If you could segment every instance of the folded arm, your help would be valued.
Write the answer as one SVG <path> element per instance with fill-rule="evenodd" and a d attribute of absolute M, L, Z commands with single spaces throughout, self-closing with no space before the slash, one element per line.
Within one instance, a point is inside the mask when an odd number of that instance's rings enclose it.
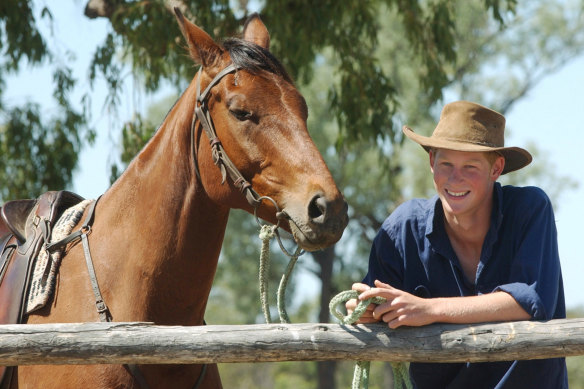
<path fill-rule="evenodd" d="M 367 285 L 359 283 L 353 285 L 353 289 L 360 292 L 359 300 L 364 300 L 377 296 L 386 298 L 388 302 L 376 306 L 371 304 L 358 323 L 370 323 L 380 321 L 386 322 L 390 328 L 396 328 L 403 325 L 410 326 L 420 326 L 438 322 L 464 324 L 486 322 L 527 320 L 532 319 L 530 315 L 522 308 L 510 294 L 501 291 L 475 296 L 461 297 L 431 298 L 427 299 L 418 297 L 379 281 L 375 281 L 375 287 L 371 288 Z M 357 300 L 352 300 L 346 303 L 347 310 L 352 311 L 357 304 Z"/>

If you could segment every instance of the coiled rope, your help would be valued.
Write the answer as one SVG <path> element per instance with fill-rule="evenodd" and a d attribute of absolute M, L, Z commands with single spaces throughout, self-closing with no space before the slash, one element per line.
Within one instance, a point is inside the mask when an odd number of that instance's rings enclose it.
<path fill-rule="evenodd" d="M 370 304 L 380 304 L 386 302 L 386 299 L 381 297 L 374 297 L 366 300 L 360 301 L 354 311 L 349 315 L 345 316 L 338 310 L 338 306 L 352 299 L 358 299 L 359 293 L 354 290 L 348 290 L 340 293 L 333 297 L 329 305 L 329 309 L 332 315 L 336 317 L 342 324 L 354 324 L 364 313 Z M 351 389 L 357 389 L 362 388 L 367 389 L 369 384 L 370 361 L 356 361 Z M 391 364 L 394 380 L 394 389 L 400 389 L 404 387 L 407 389 L 413 389 L 406 364 L 403 362 L 393 362 Z"/>

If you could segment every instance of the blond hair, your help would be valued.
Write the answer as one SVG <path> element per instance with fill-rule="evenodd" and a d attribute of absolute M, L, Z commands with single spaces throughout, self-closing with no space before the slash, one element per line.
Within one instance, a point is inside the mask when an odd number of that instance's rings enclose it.
<path fill-rule="evenodd" d="M 496 151 L 485 151 L 481 152 L 476 152 L 484 154 L 491 167 L 492 167 L 496 160 L 500 157 L 504 158 L 505 159 L 503 155 Z M 428 152 L 432 152 L 435 156 L 439 148 L 428 148 Z"/>

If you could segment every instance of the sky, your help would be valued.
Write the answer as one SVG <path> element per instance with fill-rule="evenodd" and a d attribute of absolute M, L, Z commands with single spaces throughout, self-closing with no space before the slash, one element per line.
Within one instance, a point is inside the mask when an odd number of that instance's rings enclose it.
<path fill-rule="evenodd" d="M 571 62 L 556 73 L 547 77 L 509 111 L 506 117 L 508 127 L 513 129 L 505 144 L 525 148 L 529 142 L 534 142 L 542 153 L 546 154 L 551 162 L 549 168 L 556 169 L 558 174 L 569 177 L 578 183 L 578 188 L 562 194 L 556 203 L 556 220 L 566 299 L 568 308 L 584 307 L 584 282 L 580 279 L 584 272 L 584 256 L 580 251 L 580 241 L 583 237 L 580 228 L 584 219 L 584 206 L 580 203 L 584 198 L 584 161 L 578 158 L 580 152 L 584 153 L 584 123 L 581 118 L 584 108 L 584 55 Z M 68 49 L 76 53 L 75 75 L 79 82 L 76 93 L 81 97 L 80 91 L 88 88 L 87 74 L 92 53 L 105 37 L 108 26 L 106 20 L 89 20 L 83 15 L 84 1 L 64 2 L 57 7 L 52 8 L 55 20 L 55 36 L 51 42 L 59 60 L 70 61 L 65 54 Z M 95 146 L 82 150 L 79 169 L 75 172 L 72 190 L 87 198 L 95 198 L 107 190 L 109 183 L 108 165 L 113 155 L 118 154 L 112 150 L 112 142 L 118 142 L 114 131 L 119 129 L 111 124 L 113 120 L 102 107 L 105 96 L 105 86 L 98 82 L 92 98 L 93 124 L 99 132 Z M 9 78 L 6 85 L 5 100 L 15 105 L 31 100 L 43 103 L 44 111 L 51 112 L 52 88 L 50 69 L 24 68 L 19 75 Z M 143 112 L 149 105 L 164 96 L 164 92 L 153 96 L 138 97 L 131 92 L 133 85 L 129 78 L 119 111 L 120 120 L 128 119 L 135 108 Z M 306 280 L 316 288 L 316 280 Z"/>

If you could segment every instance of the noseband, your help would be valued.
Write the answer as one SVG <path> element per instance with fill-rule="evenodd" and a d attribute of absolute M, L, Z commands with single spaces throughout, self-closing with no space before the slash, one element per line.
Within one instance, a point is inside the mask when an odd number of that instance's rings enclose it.
<path fill-rule="evenodd" d="M 211 90 L 225 75 L 235 72 L 240 68 L 235 65 L 230 64 L 216 75 L 210 83 L 202 93 L 200 91 L 200 82 L 202 74 L 202 68 L 198 72 L 196 88 L 196 105 L 191 127 L 191 149 L 193 156 L 196 173 L 200 180 L 200 174 L 197 160 L 195 142 L 195 119 L 198 118 L 209 139 L 214 163 L 221 169 L 222 177 L 222 184 L 225 182 L 227 173 L 236 187 L 244 194 L 249 204 L 255 209 L 261 204 L 262 198 L 253 189 L 251 185 L 243 176 L 227 155 L 217 135 L 208 107 L 207 102 Z"/>

